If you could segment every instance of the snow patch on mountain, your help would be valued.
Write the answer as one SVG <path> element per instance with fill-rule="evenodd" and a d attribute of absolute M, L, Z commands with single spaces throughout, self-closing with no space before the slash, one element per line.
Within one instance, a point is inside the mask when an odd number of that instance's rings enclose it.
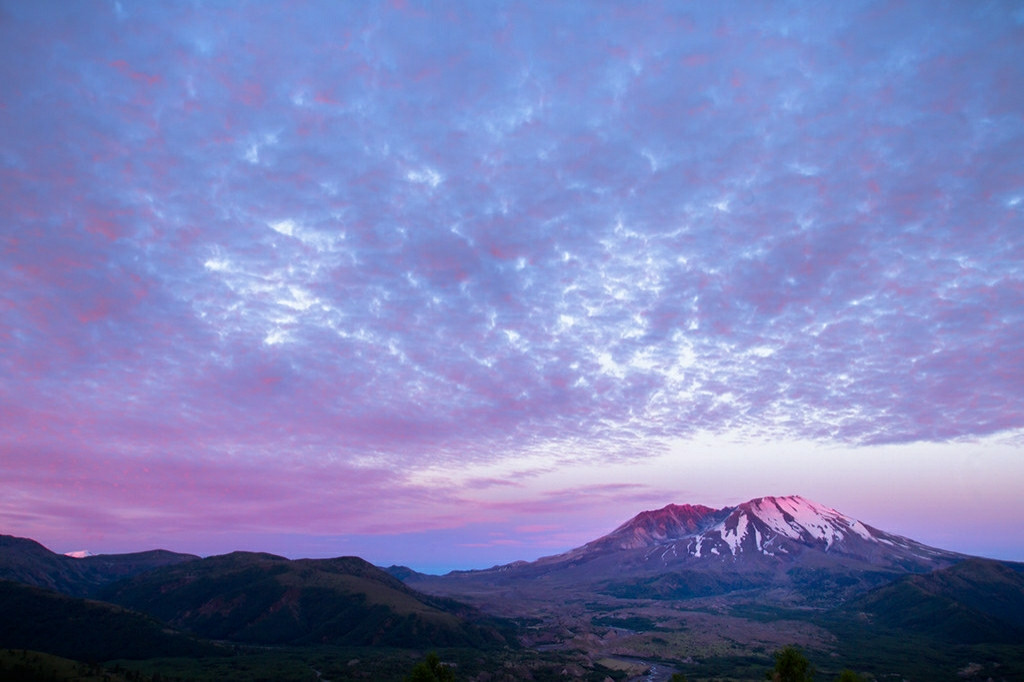
<path fill-rule="evenodd" d="M 756 528 L 751 525 L 746 515 L 741 515 L 738 519 L 734 527 L 730 529 L 725 523 L 719 524 L 722 528 L 721 533 L 722 538 L 730 548 L 732 554 L 735 555 L 741 551 L 741 544 L 746 537 L 749 529 L 755 534 L 757 534 Z"/>
<path fill-rule="evenodd" d="M 747 519 L 757 519 L 774 533 L 796 541 L 825 542 L 827 552 L 834 544 L 846 541 L 852 534 L 872 543 L 877 540 L 861 522 L 850 518 L 831 508 L 805 499 L 799 496 L 758 498 L 738 506 L 731 516 L 714 528 L 722 534 L 723 539 L 727 539 L 729 534 L 727 529 L 731 522 L 738 533 L 730 543 L 734 556 L 739 549 L 746 529 L 754 526 Z M 736 522 L 732 517 L 738 514 L 743 523 Z"/>
<path fill-rule="evenodd" d="M 78 550 L 76 551 L 67 552 L 63 555 L 72 558 L 81 559 L 93 556 L 97 556 L 91 552 L 87 550 Z"/>
<path fill-rule="evenodd" d="M 746 553 L 756 553 L 768 556 L 791 553 L 792 549 L 786 542 L 823 546 L 826 552 L 838 547 L 847 548 L 852 544 L 884 542 L 894 544 L 884 534 L 874 532 L 862 523 L 833 509 L 798 496 L 758 498 L 737 506 L 714 510 L 700 507 L 700 514 L 688 518 L 686 523 L 678 523 L 678 507 L 673 505 L 653 512 L 644 512 L 619 528 L 610 536 L 618 539 L 622 548 L 645 546 L 659 547 L 668 544 L 693 557 L 726 556 L 736 557 Z M 652 526 L 661 532 L 652 532 Z"/>

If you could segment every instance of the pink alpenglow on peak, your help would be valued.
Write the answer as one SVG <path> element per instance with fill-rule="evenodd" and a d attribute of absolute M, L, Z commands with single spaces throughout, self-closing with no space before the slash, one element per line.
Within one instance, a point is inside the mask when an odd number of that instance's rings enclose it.
<path fill-rule="evenodd" d="M 549 563 L 590 561 L 599 556 L 617 556 L 616 561 L 641 561 L 651 567 L 709 561 L 724 561 L 732 563 L 787 563 L 812 554 L 827 555 L 875 566 L 915 565 L 923 568 L 946 564 L 963 556 L 873 528 L 832 508 L 794 495 L 756 498 L 735 506 L 715 509 L 701 505 L 670 505 L 657 510 L 642 512 L 607 535 L 561 555 L 541 559 L 538 563 Z"/>
<path fill-rule="evenodd" d="M 671 504 L 661 509 L 642 512 L 629 521 L 623 524 L 610 534 L 594 542 L 612 543 L 622 548 L 635 548 L 676 538 L 689 536 L 701 530 L 704 521 L 717 510 L 701 505 L 681 505 Z"/>

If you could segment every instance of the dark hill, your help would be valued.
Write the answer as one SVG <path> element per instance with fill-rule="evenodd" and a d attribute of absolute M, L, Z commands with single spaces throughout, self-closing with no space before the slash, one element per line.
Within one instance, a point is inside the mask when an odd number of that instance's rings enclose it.
<path fill-rule="evenodd" d="M 926 635 L 943 641 L 963 643 L 998 642 L 1024 644 L 1024 565 L 976 558 L 927 574 L 906 576 L 889 585 L 879 588 L 847 604 L 842 610 L 850 614 L 862 613 L 873 625 Z"/>
<path fill-rule="evenodd" d="M 305 644 L 386 645 L 412 647 L 472 646 L 483 647 L 504 644 L 509 640 L 502 632 L 502 624 L 452 600 L 420 594 L 380 569 L 356 557 L 316 560 L 290 560 L 273 555 L 238 552 L 155 569 L 110 586 L 102 594 L 103 598 L 150 615 L 206 638 L 264 644 Z"/>
<path fill-rule="evenodd" d="M 0 578 L 29 585 L 33 585 L 71 594 L 80 594 L 83 582 L 81 567 L 73 564 L 73 559 L 56 554 L 33 540 L 5 535 L 0 535 Z"/>
<path fill-rule="evenodd" d="M 72 659 L 102 661 L 113 659 L 138 659 L 167 656 L 194 656 L 218 652 L 218 648 L 211 644 L 198 641 L 192 637 L 169 630 L 166 626 L 147 616 L 110 604 L 66 596 L 49 590 L 0 579 L 0 648 L 36 650 Z"/>
<path fill-rule="evenodd" d="M 403 565 L 392 565 L 383 569 L 385 572 L 403 582 L 414 580 L 419 577 L 426 575 L 418 572 L 413 569 Z"/>
<path fill-rule="evenodd" d="M 124 554 L 99 555 L 78 559 L 55 553 L 33 540 L 0 534 L 0 579 L 46 588 L 74 596 L 92 596 L 105 585 L 150 569 L 196 559 L 194 555 L 182 554 L 161 550 Z"/>

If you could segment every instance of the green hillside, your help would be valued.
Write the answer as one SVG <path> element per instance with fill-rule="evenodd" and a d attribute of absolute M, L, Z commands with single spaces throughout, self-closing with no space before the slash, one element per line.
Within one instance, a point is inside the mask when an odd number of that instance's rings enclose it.
<path fill-rule="evenodd" d="M 152 677 L 133 671 L 103 667 L 93 663 L 86 663 L 36 651 L 20 649 L 0 649 L 0 680 L 7 682 L 150 682 Z"/>
<path fill-rule="evenodd" d="M 909 576 L 869 593 L 845 606 L 843 610 L 852 613 L 863 613 L 873 625 L 911 632 L 944 641 L 968 644 L 985 642 L 1000 643 L 1024 643 L 1024 567 L 991 560 L 971 559 L 945 569 L 926 574 Z"/>
<path fill-rule="evenodd" d="M 261 644 L 303 644 L 488 647 L 510 642 L 503 625 L 457 602 L 420 594 L 371 564 L 354 557 L 320 560 L 291 560 L 268 554 L 239 552 L 157 569 L 111 586 L 101 596 L 206 638 Z"/>
<path fill-rule="evenodd" d="M 140 659 L 161 656 L 197 656 L 220 651 L 215 645 L 197 641 L 192 637 L 169 630 L 166 626 L 144 615 L 110 604 L 66 596 L 41 588 L 0 580 L 0 647 L 41 651 L 72 659 L 98 661 L 117 659 Z"/>

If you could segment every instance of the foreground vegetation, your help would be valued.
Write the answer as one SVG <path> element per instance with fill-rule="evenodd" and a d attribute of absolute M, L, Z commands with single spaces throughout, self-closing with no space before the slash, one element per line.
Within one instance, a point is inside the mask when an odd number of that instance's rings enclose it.
<path fill-rule="evenodd" d="M 640 677 L 646 666 L 634 660 L 610 658 L 594 660 L 580 651 L 540 651 L 525 649 L 484 650 L 464 648 L 441 649 L 436 652 L 380 647 L 265 647 L 235 646 L 223 655 L 158 658 L 141 660 L 77 661 L 30 650 L 0 649 L 0 679 L 9 682 L 331 682 L 358 681 L 435 682 L 551 682 L 572 679 L 593 682 L 623 682 Z M 834 655 L 787 646 L 773 653 L 683 661 L 650 661 L 664 670 L 678 669 L 664 680 L 672 682 L 748 682 L 770 680 L 781 682 L 882 682 L 889 680 L 919 681 L 949 678 L 935 672 L 945 659 L 938 651 L 939 659 L 918 658 L 922 650 L 911 640 L 909 649 L 899 649 L 895 641 L 870 655 L 846 660 Z M 1024 654 L 1020 646 L 973 649 L 971 662 L 956 669 L 956 680 L 1024 680 Z M 879 669 L 877 656 L 893 656 Z M 957 657 L 956 652 L 949 652 L 947 658 Z"/>
<path fill-rule="evenodd" d="M 0 649 L 0 679 L 9 682 L 334 682 L 341 680 L 362 680 L 416 682 L 510 682 L 522 680 L 549 681 L 572 679 L 599 682 L 632 680 L 645 667 L 608 659 L 608 665 L 588 661 L 577 652 L 554 652 L 516 651 L 488 652 L 470 649 L 448 649 L 425 654 L 407 649 L 321 647 L 297 648 L 242 648 L 230 655 L 152 659 L 137 661 L 82 662 L 28 650 Z M 779 682 L 811 682 L 815 669 L 797 648 L 787 647 L 774 655 L 775 667 L 753 667 L 745 674 L 712 677 L 676 672 L 669 677 L 670 682 L 698 682 L 702 680 L 775 680 Z M 871 679 L 846 670 L 836 678 L 837 682 L 867 682 Z"/>
<path fill-rule="evenodd" d="M 932 633 L 867 622 L 866 617 L 836 612 L 755 605 L 698 609 L 691 603 L 686 611 L 657 604 L 629 603 L 615 610 L 595 604 L 581 605 L 577 616 L 569 606 L 560 620 L 518 620 L 515 627 L 526 636 L 544 639 L 527 647 L 509 646 L 436 648 L 438 659 L 458 682 L 500 682 L 524 680 L 578 680 L 623 682 L 639 677 L 648 665 L 676 674 L 689 682 L 765 680 L 768 672 L 778 672 L 780 681 L 813 679 L 819 682 L 959 680 L 1024 680 L 1024 640 L 966 644 L 938 638 Z M 186 655 L 142 655 L 131 659 L 103 656 L 102 651 L 112 651 L 135 640 L 124 628 L 108 629 L 106 646 L 94 650 L 88 645 L 100 631 L 91 627 L 85 640 L 41 638 L 37 644 L 16 646 L 0 655 L 0 680 L 15 682 L 50 680 L 57 682 L 340 682 L 361 680 L 406 681 L 420 665 L 421 673 L 412 682 L 433 681 L 421 668 L 431 649 L 378 646 L 215 644 L 191 640 L 204 648 Z M 803 678 L 776 669 L 775 651 L 785 651 L 783 636 L 799 635 L 800 653 L 810 665 Z M 38 602 L 55 606 L 52 616 L 34 623 L 62 623 L 70 602 L 61 599 Z M 94 625 L 104 624 L 108 614 L 102 610 Z M 133 634 L 148 637 L 149 623 Z M 35 619 L 31 613 L 20 614 L 23 624 Z M 49 654 L 34 653 L 32 648 L 48 648 Z M 167 640 L 177 646 L 182 635 Z M 111 640 L 130 635 L 121 644 Z M 63 624 L 56 632 L 70 633 Z"/>

